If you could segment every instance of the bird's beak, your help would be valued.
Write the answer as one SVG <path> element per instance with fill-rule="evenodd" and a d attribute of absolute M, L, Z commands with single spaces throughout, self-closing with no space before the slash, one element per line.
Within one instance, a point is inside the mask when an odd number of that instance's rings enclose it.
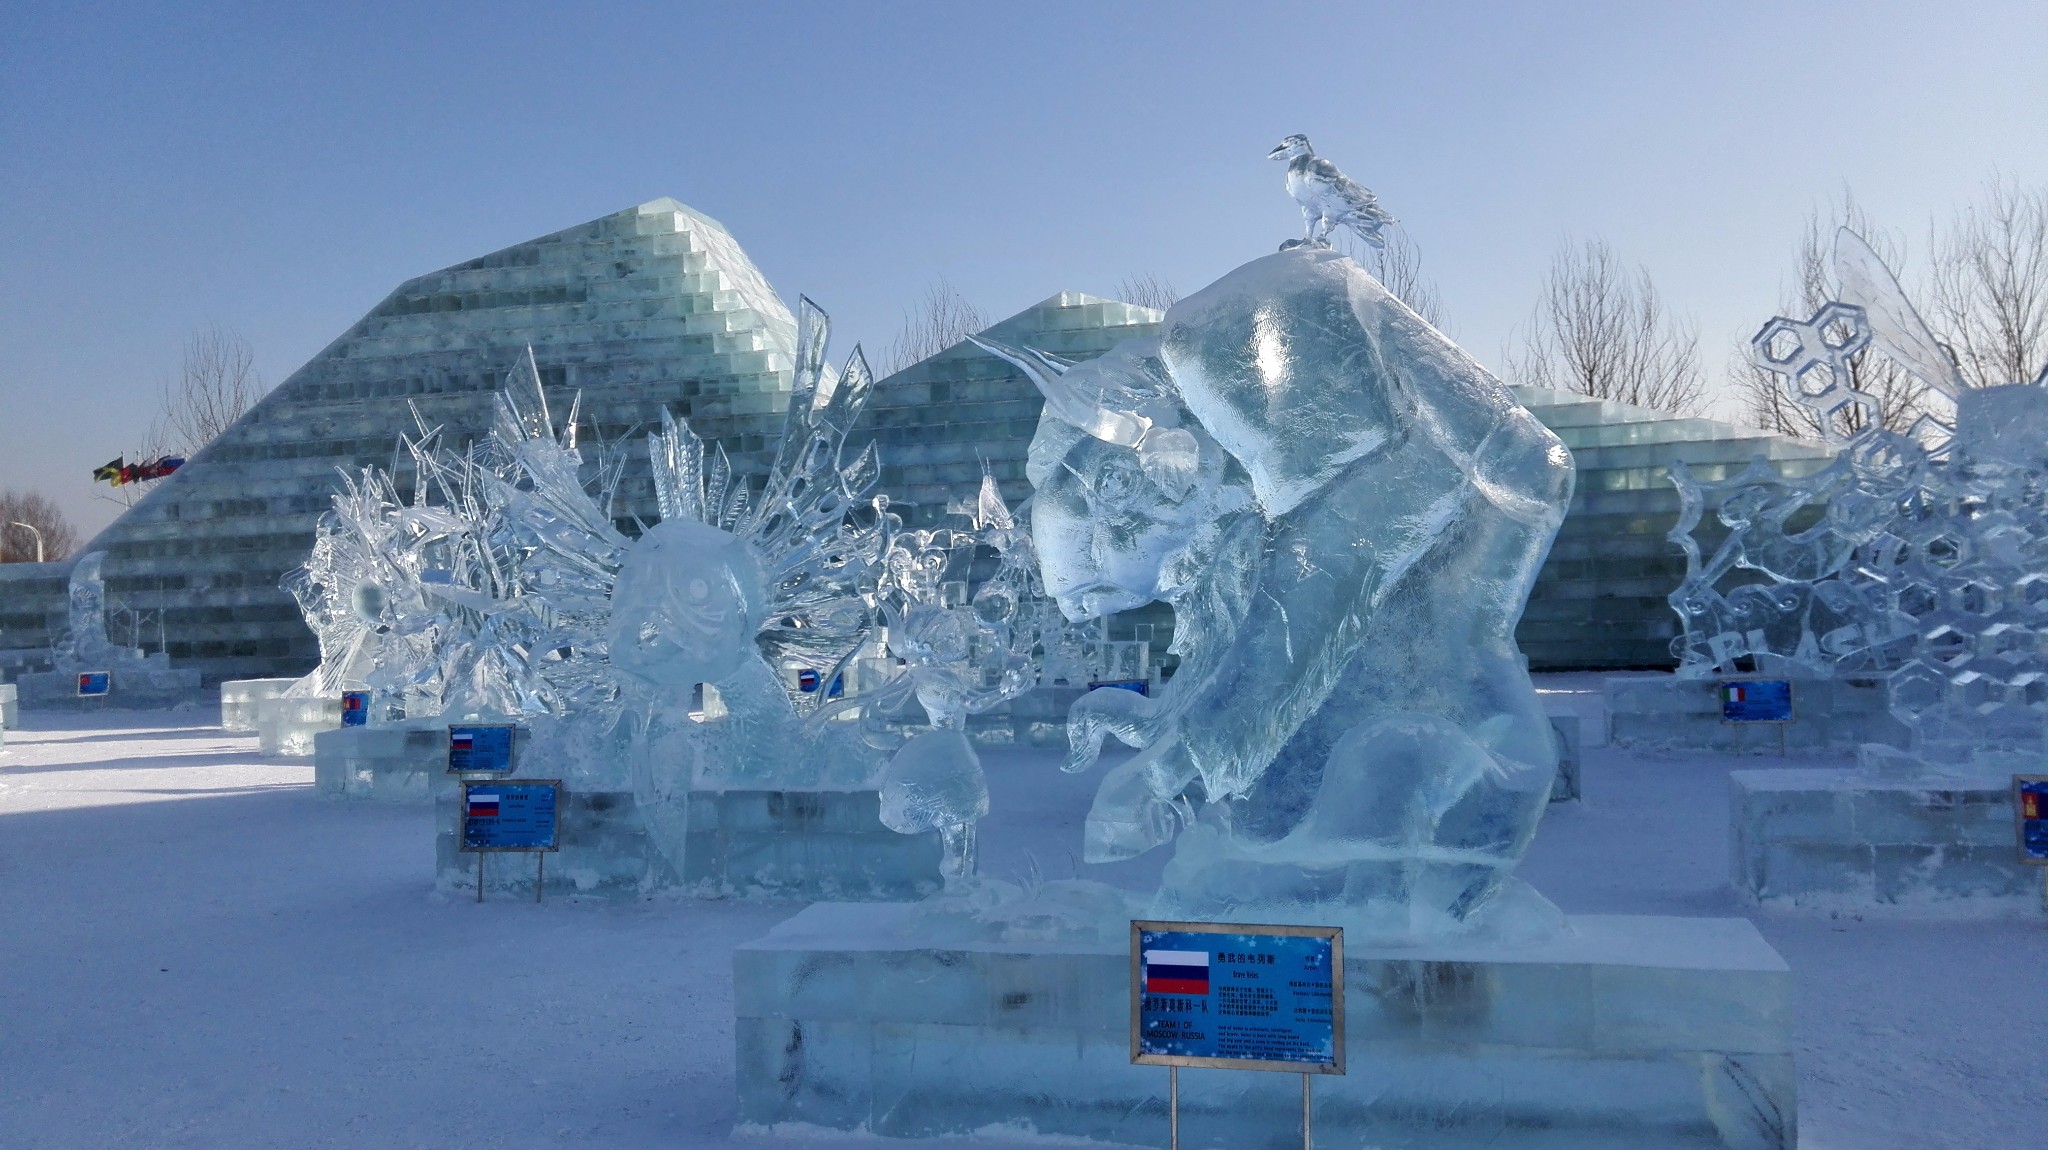
<path fill-rule="evenodd" d="M 1268 159 L 1279 159 L 1284 157 L 1288 150 L 1288 146 L 1285 142 L 1274 147 L 1268 154 Z"/>

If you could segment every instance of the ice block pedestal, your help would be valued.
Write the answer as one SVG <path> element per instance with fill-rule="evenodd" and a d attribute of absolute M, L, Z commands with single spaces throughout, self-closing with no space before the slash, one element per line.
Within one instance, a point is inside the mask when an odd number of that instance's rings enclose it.
<path fill-rule="evenodd" d="M 1774 909 L 1826 911 L 1893 911 L 1939 918 L 2041 914 L 2041 870 L 2018 864 L 2009 775 L 1890 777 L 1871 769 L 1738 771 L 1730 774 L 1733 884 L 1747 900 Z"/>
<path fill-rule="evenodd" d="M 198 704 L 202 695 L 200 671 L 172 667 L 165 654 L 134 655 L 102 665 L 21 674 L 16 680 L 20 707 L 31 710 L 72 711 L 105 710 L 154 710 L 171 709 Z M 108 691 L 105 695 L 79 696 L 78 690 L 79 671 L 107 671 L 109 675 Z"/>
<path fill-rule="evenodd" d="M 265 678 L 266 679 L 231 680 L 220 683 L 221 726 L 224 730 L 236 732 L 254 732 L 258 730 L 257 702 L 280 697 L 301 680 L 294 678 Z"/>
<path fill-rule="evenodd" d="M 19 727 L 18 688 L 13 684 L 0 684 L 0 729 Z"/>
<path fill-rule="evenodd" d="M 1852 751 L 1865 742 L 1905 746 L 1909 732 L 1889 713 L 1882 679 L 1792 680 L 1793 719 L 1786 723 L 1724 721 L 1718 678 L 1689 679 L 1661 673 L 1610 675 L 1602 683 L 1610 723 L 1610 741 L 1617 746 L 1653 749 L 1689 749 L 1761 754 L 1821 750 Z"/>
<path fill-rule="evenodd" d="M 374 801 L 425 804 L 433 799 L 436 779 L 445 774 L 448 763 L 448 722 L 438 717 L 405 721 L 383 726 L 338 727 L 334 728 L 319 731 L 312 736 L 316 789 L 324 797 Z"/>
<path fill-rule="evenodd" d="M 546 863 L 544 896 L 643 897 L 664 893 L 687 897 L 879 901 L 922 897 L 942 886 L 938 834 L 901 835 L 880 823 L 878 796 L 875 790 L 695 791 L 673 815 L 686 827 L 680 873 L 651 835 L 632 792 L 580 792 L 565 785 L 560 825 L 561 852 Z M 452 783 L 436 785 L 438 887 L 449 894 L 475 890 L 476 857 L 458 851 L 458 789 Z M 486 893 L 533 895 L 532 859 L 500 855 L 486 860 Z"/>
<path fill-rule="evenodd" d="M 1588 916 L 1573 919 L 1569 936 L 1515 948 L 1449 943 L 1401 949 L 1346 945 L 1347 1074 L 1314 1082 L 1314 1124 L 1320 1145 L 1513 1148 L 1739 1147 L 1743 1150 L 1789 1150 L 1797 1143 L 1789 969 L 1747 920 Z M 737 1075 L 742 1125 L 796 1132 L 812 1126 L 900 1137 L 961 1136 L 988 1129 L 1164 1146 L 1168 1071 L 1129 1064 L 1129 960 L 1124 943 L 922 942 L 914 905 L 816 904 L 734 953 Z M 1181 1071 L 1181 1140 L 1189 1148 L 1297 1145 L 1302 1083 L 1292 1074 L 1190 1069 Z"/>
<path fill-rule="evenodd" d="M 342 701 L 339 697 L 273 697 L 254 701 L 255 727 L 259 737 L 259 748 L 263 753 L 293 757 L 313 756 L 316 752 L 315 739 L 318 733 L 341 727 Z"/>

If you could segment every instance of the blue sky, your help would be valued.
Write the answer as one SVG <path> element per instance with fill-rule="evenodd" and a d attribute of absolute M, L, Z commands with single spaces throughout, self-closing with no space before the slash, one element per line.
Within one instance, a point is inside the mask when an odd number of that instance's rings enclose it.
<path fill-rule="evenodd" d="M 1488 364 L 1529 310 L 1548 260 L 1566 237 L 1600 236 L 1651 271 L 1671 307 L 1698 320 L 1710 368 L 1776 308 L 1807 212 L 1845 188 L 1921 250 L 1929 217 L 1973 199 L 1994 168 L 2031 183 L 2048 182 L 2048 5 L 2034 3 L 1576 4 L 572 4 L 90 5 L 17 1 L 0 7 L 0 488 L 43 489 L 92 530 L 119 510 L 93 498 L 89 469 L 135 443 L 189 332 L 218 322 L 251 340 L 267 382 L 279 382 L 405 278 L 666 194 L 724 221 L 786 298 L 806 292 L 833 313 L 841 340 L 885 350 L 924 286 L 943 276 L 994 318 L 1065 288 L 1107 294 L 1127 275 L 1151 272 L 1189 292 L 1294 233 L 1299 220 L 1265 151 L 1296 130 L 1379 194 L 1420 246 L 1455 336 Z"/>

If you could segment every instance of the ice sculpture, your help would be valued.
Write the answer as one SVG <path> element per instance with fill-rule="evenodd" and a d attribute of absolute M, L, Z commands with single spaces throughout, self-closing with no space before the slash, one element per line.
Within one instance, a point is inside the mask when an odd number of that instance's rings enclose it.
<path fill-rule="evenodd" d="M 1106 781 L 1089 831 L 1092 855 L 1113 858 L 1179 835 L 1154 911 L 1179 917 L 1340 922 L 1375 938 L 1459 930 L 1504 888 L 1544 809 L 1556 764 L 1549 727 L 1515 649 L 1512 631 L 1570 497 L 1570 453 L 1496 380 L 1353 262 L 1325 248 L 1302 246 L 1247 264 L 1169 309 L 1160 341 L 1070 369 L 1033 371 L 1049 398 L 1031 462 L 1041 489 L 1034 520 L 1049 585 L 1067 610 L 1088 614 L 1164 597 L 1176 605 L 1176 647 L 1187 660 L 1157 705 L 1085 698 L 1070 727 L 1076 767 L 1090 760 L 1104 730 L 1144 744 L 1135 769 Z M 1178 417 L 1197 446 L 1191 480 L 1154 468 L 1101 429 L 1140 415 L 1159 427 Z"/>
<path fill-rule="evenodd" d="M 1268 154 L 1268 158 L 1287 162 L 1286 186 L 1290 195 L 1300 204 L 1304 219 L 1305 239 L 1288 241 L 1282 249 L 1298 245 L 1327 246 L 1329 234 L 1339 225 L 1349 227 L 1360 239 L 1375 248 L 1385 247 L 1381 230 L 1396 220 L 1379 205 L 1375 193 L 1345 176 L 1333 163 L 1315 154 L 1306 135 L 1296 134 L 1287 137 Z"/>
<path fill-rule="evenodd" d="M 889 536 L 874 599 L 897 670 L 885 683 L 820 711 L 813 723 L 857 706 L 868 733 L 886 739 L 881 725 L 914 699 L 924 711 L 930 729 L 912 735 L 897 750 L 881 773 L 881 817 L 885 825 L 901 833 L 939 832 L 944 849 L 942 872 L 949 889 L 959 892 L 976 873 L 975 827 L 990 808 L 985 774 L 965 730 L 968 716 L 1020 695 L 1037 684 L 1041 641 L 1037 563 L 1028 532 L 1019 529 L 991 476 L 985 475 L 975 506 L 972 529 L 902 530 L 891 515 L 882 520 Z M 967 576 L 978 545 L 995 550 L 998 568 L 969 595 Z"/>
<path fill-rule="evenodd" d="M 105 586 L 100 572 L 106 556 L 104 552 L 91 552 L 79 558 L 70 570 L 68 586 L 68 629 L 53 647 L 59 670 L 103 668 L 117 657 L 139 657 L 129 652 L 117 652 L 107 636 L 105 613 Z"/>
<path fill-rule="evenodd" d="M 1919 762 L 1962 763 L 1979 750 L 2038 744 L 2048 706 L 2048 653 L 2040 650 L 2041 612 L 2048 609 L 2048 510 L 2043 482 L 2048 458 L 2048 386 L 2037 382 L 1972 390 L 1875 252 L 1847 228 L 1838 234 L 1834 260 L 1840 295 L 1804 321 L 1775 317 L 1754 338 L 1752 360 L 1780 377 L 1786 395 L 1812 413 L 1838 457 L 1811 477 L 1784 479 L 1760 461 L 1729 480 L 1701 481 L 1680 463 L 1671 470 L 1683 504 L 1671 537 L 1687 554 L 1687 576 L 1669 598 L 1686 630 L 1673 644 L 1681 675 L 1699 677 L 1750 669 L 1798 677 L 1883 676 L 1893 712 L 1912 732 Z M 1879 353 L 1955 404 L 1955 427 L 1924 416 L 1907 435 L 1886 430 L 1877 422 L 1875 399 L 1855 389 L 1852 358 Z M 1709 510 L 1726 536 L 1709 539 Z"/>
<path fill-rule="evenodd" d="M 798 721 L 843 676 L 872 629 L 872 598 L 889 529 L 884 502 L 872 497 L 880 469 L 872 444 L 850 461 L 843 458 L 844 438 L 871 395 L 872 378 L 858 347 L 837 375 L 824 365 L 829 319 L 813 302 L 802 298 L 794 385 L 779 454 L 757 499 L 718 447 L 710 451 L 684 424 L 664 415 L 664 430 L 648 439 L 663 520 L 647 531 L 626 557 L 613 590 L 607 636 L 612 666 L 647 700 L 653 742 L 662 741 L 660 713 L 670 716 L 669 728 L 694 739 L 717 738 L 720 751 L 703 757 L 695 785 L 746 783 L 813 784 L 833 770 L 868 770 L 858 753 L 827 754 L 815 742 L 824 727 L 803 728 Z M 726 711 L 713 732 L 675 724 L 701 683 Z M 814 693 L 794 692 L 783 680 L 784 665 L 817 669 L 822 686 Z"/>
<path fill-rule="evenodd" d="M 1069 620 L 1095 619 L 1158 600 L 1175 608 L 1173 652 L 1181 662 L 1157 699 L 1126 690 L 1102 689 L 1085 694 L 1069 711 L 1070 752 L 1064 769 L 1077 772 L 1094 765 L 1106 736 L 1150 750 L 1119 765 L 1104 783 L 1087 821 L 1084 853 L 1091 863 L 1130 857 L 1170 840 L 1193 814 L 1184 793 L 1194 778 L 1185 761 L 1161 762 L 1179 717 L 1213 673 L 1248 608 L 1260 551 L 1261 527 L 1246 471 L 1192 421 L 1167 374 L 1156 339 L 1129 340 L 1097 359 L 1073 367 L 1051 357 L 978 338 L 977 343 L 1023 370 L 1048 398 L 1026 465 L 1034 493 L 1032 525 L 1046 590 Z M 1150 411 L 1163 427 L 1180 428 L 1194 448 L 1191 467 L 1147 470 L 1137 449 L 1086 429 L 1103 426 L 1086 413 L 1110 395 L 1118 408 Z"/>

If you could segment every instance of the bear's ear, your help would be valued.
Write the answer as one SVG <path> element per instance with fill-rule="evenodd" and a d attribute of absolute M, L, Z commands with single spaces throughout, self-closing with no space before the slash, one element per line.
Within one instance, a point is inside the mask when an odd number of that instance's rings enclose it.
<path fill-rule="evenodd" d="M 1155 426 L 1148 430 L 1138 446 L 1141 467 L 1148 478 L 1158 486 L 1176 503 L 1184 499 L 1194 484 L 1199 468 L 1199 445 L 1194 436 L 1186 429 Z"/>

